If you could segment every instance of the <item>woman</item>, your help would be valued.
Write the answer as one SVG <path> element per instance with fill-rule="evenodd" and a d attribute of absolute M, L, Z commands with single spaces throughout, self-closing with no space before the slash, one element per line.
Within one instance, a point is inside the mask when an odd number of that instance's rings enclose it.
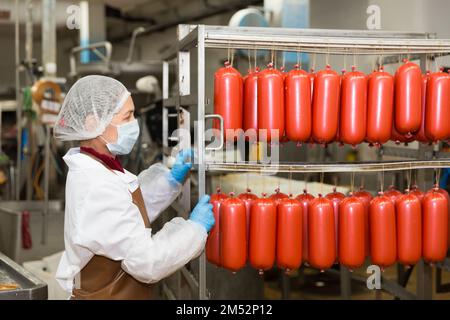
<path fill-rule="evenodd" d="M 134 104 L 127 89 L 117 80 L 102 76 L 87 76 L 77 81 L 68 92 L 55 125 L 54 134 L 56 138 L 65 141 L 79 141 L 80 147 L 70 149 L 63 158 L 69 168 L 66 185 L 65 232 L 65 250 L 57 271 L 56 278 L 63 288 L 72 293 L 71 299 L 151 299 L 151 283 L 155 283 L 171 274 L 201 253 L 206 242 L 207 234 L 215 223 L 208 195 L 202 197 L 187 220 L 177 217 L 166 223 L 160 231 L 152 236 L 150 224 L 178 195 L 192 164 L 186 161 L 193 155 L 190 151 L 183 151 L 178 154 L 172 171 L 161 164 L 156 164 L 140 173 L 137 177 L 122 167 L 117 156 L 130 153 L 139 135 L 139 127 L 134 115 Z"/>

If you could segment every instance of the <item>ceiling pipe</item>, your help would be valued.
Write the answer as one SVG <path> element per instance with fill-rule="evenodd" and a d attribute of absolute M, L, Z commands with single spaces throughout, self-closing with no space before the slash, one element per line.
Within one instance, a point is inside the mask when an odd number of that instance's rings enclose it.
<path fill-rule="evenodd" d="M 156 23 L 155 19 L 144 17 L 137 17 L 131 16 L 127 14 L 124 14 L 122 10 L 116 8 L 108 5 L 105 5 L 105 7 L 106 17 L 111 18 L 113 18 L 121 20 L 125 22 L 138 23 L 144 23 L 150 25 L 155 25 Z"/>
<path fill-rule="evenodd" d="M 229 4 L 211 7 L 198 13 L 194 15 L 183 17 L 170 21 L 146 28 L 139 35 L 149 35 L 156 32 L 160 32 L 170 28 L 178 25 L 203 19 L 220 14 L 238 10 L 248 7 L 248 6 L 261 4 L 264 2 L 261 0 L 244 0 L 234 4 Z M 114 43 L 126 41 L 132 39 L 133 35 L 133 32 L 123 35 L 111 38 L 110 41 Z"/>

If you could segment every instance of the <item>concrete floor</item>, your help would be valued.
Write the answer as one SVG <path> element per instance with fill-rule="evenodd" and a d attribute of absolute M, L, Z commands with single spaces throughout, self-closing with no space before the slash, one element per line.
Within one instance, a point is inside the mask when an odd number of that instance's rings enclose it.
<path fill-rule="evenodd" d="M 313 300 L 328 300 L 341 299 L 340 294 L 339 277 L 334 275 L 321 275 L 315 270 L 306 267 L 303 271 L 305 277 L 303 280 L 295 272 L 291 277 L 291 284 L 290 299 Z M 390 300 L 395 299 L 391 294 L 383 291 L 370 290 L 363 284 L 353 281 L 352 284 L 352 300 L 373 300 L 375 299 Z M 264 290 L 264 295 L 266 299 L 281 299 L 282 295 L 279 282 L 275 280 L 266 282 Z M 433 279 L 432 283 L 433 289 L 433 300 L 450 300 L 450 292 L 446 293 L 435 293 L 435 279 L 436 269 L 433 267 Z M 416 292 L 417 279 L 415 267 L 407 284 L 407 290 L 413 293 Z M 396 266 L 391 266 L 384 271 L 383 277 L 390 280 L 395 281 L 397 276 L 397 270 Z M 442 272 L 442 283 L 450 283 L 450 272 Z M 354 271 L 356 275 L 367 277 L 364 267 Z M 304 283 L 304 279 L 310 281 L 309 286 Z"/>

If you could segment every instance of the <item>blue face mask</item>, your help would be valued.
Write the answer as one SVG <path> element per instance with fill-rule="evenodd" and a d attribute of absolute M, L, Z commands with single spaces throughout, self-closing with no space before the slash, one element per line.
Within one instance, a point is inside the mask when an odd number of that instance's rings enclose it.
<path fill-rule="evenodd" d="M 110 152 L 114 155 L 122 155 L 129 154 L 133 148 L 134 145 L 139 135 L 140 131 L 137 119 L 121 125 L 117 125 L 111 124 L 117 128 L 118 137 L 117 138 L 117 142 L 113 143 L 108 143 L 102 136 L 101 138 L 106 142 L 106 146 Z"/>

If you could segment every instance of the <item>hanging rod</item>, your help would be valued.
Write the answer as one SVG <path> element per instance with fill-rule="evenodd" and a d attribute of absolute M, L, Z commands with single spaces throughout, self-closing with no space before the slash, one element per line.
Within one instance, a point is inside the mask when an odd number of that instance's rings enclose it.
<path fill-rule="evenodd" d="M 205 47 L 209 48 L 224 49 L 232 48 L 230 49 L 265 50 L 312 53 L 327 54 L 352 55 L 389 55 L 412 54 L 425 54 L 434 55 L 432 54 L 446 55 L 450 53 L 450 43 L 444 46 L 432 45 L 432 42 L 428 45 L 388 45 L 381 43 L 356 43 L 334 43 L 332 39 L 326 39 L 318 39 L 322 42 L 306 42 L 306 40 L 294 41 L 290 42 L 280 40 L 276 41 L 235 40 L 223 39 L 205 40 Z"/>
<path fill-rule="evenodd" d="M 290 51 L 299 51 L 308 53 L 351 54 L 356 54 L 360 55 L 369 54 L 431 54 L 435 53 L 446 54 L 450 53 L 450 39 L 431 39 L 434 35 L 425 33 L 415 34 L 396 32 L 385 32 L 354 30 L 331 30 L 275 28 L 227 27 L 205 26 L 205 47 L 210 48 L 254 49 L 261 50 Z"/>
<path fill-rule="evenodd" d="M 267 164 L 237 163 L 214 163 L 210 162 L 205 164 L 205 169 L 210 172 L 245 172 L 268 173 L 276 173 L 280 172 L 287 173 L 291 172 L 304 173 L 339 172 L 369 172 L 392 171 L 396 171 L 416 169 L 433 169 L 450 167 L 450 157 L 449 159 L 429 160 L 396 161 L 380 162 L 365 162 L 343 163 L 317 163 L 313 164 L 309 163 L 299 163 Z"/>
<path fill-rule="evenodd" d="M 278 28 L 244 27 L 212 26 L 207 25 L 187 25 L 190 31 L 185 37 L 179 40 L 163 54 L 165 60 L 176 57 L 177 52 L 190 50 L 200 42 L 204 42 L 205 48 L 236 49 L 248 49 L 286 51 L 311 53 L 334 54 L 381 55 L 387 54 L 391 55 L 408 54 L 437 54 L 446 55 L 450 53 L 450 39 L 436 39 L 435 33 L 419 33 L 364 30 L 339 30 L 317 29 Z M 202 30 L 203 37 L 199 37 L 199 29 Z"/>

